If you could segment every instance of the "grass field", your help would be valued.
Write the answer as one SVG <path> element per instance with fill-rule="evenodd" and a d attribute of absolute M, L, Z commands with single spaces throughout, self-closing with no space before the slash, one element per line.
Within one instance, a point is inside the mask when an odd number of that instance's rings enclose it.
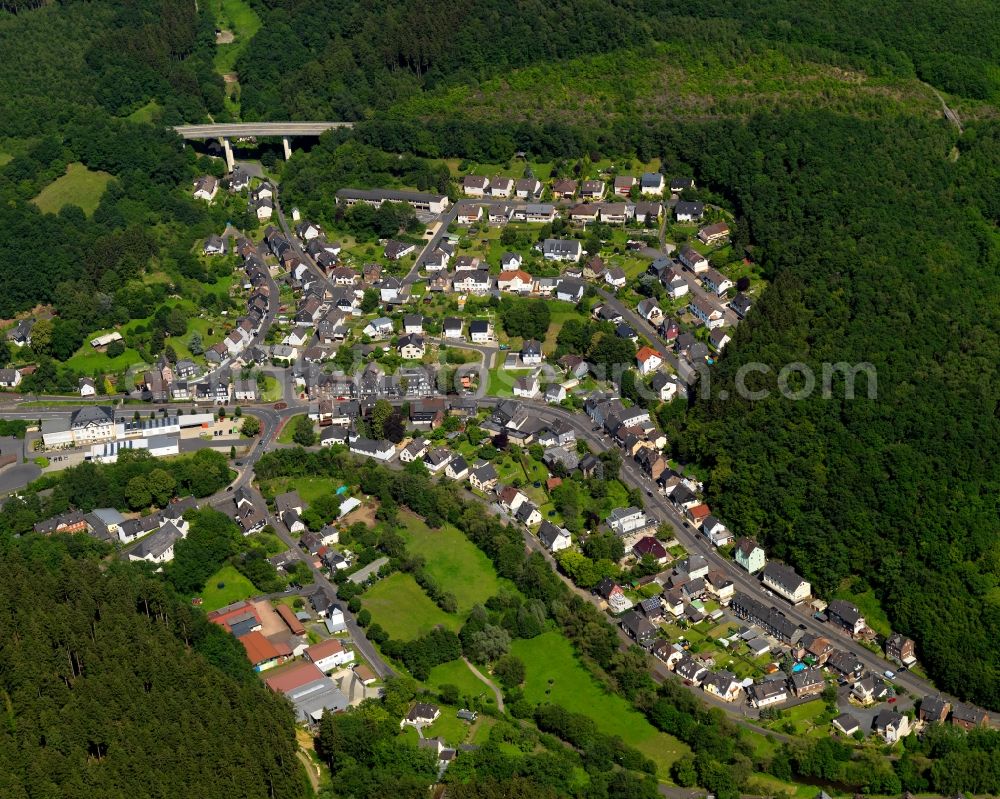
<path fill-rule="evenodd" d="M 57 213 L 64 205 L 71 204 L 80 207 L 88 217 L 92 215 L 98 205 L 108 183 L 112 178 L 111 174 L 101 171 L 91 171 L 78 161 L 68 165 L 66 174 L 46 186 L 33 201 L 40 210 L 46 213 Z"/>
<path fill-rule="evenodd" d="M 336 491 L 341 485 L 340 481 L 325 477 L 303 477 L 299 478 L 278 478 L 267 481 L 261 487 L 266 496 L 273 496 L 293 490 L 297 491 L 302 499 L 308 504 L 313 502 L 320 497 Z"/>
<path fill-rule="evenodd" d="M 514 640 L 509 651 L 524 660 L 527 672 L 524 695 L 528 701 L 537 703 L 550 702 L 593 718 L 601 732 L 618 736 L 656 762 L 660 779 L 668 779 L 671 764 L 688 752 L 689 748 L 679 740 L 658 731 L 623 698 L 605 692 L 578 661 L 568 640 L 553 631 L 535 638 Z"/>
<path fill-rule="evenodd" d="M 201 595 L 203 600 L 202 609 L 209 612 L 254 595 L 258 592 L 255 586 L 244 576 L 232 566 L 227 565 L 223 567 L 209 578 Z M 222 588 L 218 587 L 221 582 Z"/>
<path fill-rule="evenodd" d="M 549 302 L 550 324 L 543 345 L 543 351 L 549 355 L 556 350 L 556 339 L 565 322 L 569 319 L 577 319 L 586 320 L 586 316 L 579 313 L 574 305 L 561 302 Z"/>
<path fill-rule="evenodd" d="M 457 709 L 445 706 L 441 706 L 441 716 L 432 724 L 423 730 L 424 736 L 429 738 L 440 737 L 454 748 L 463 743 L 469 738 L 471 724 L 456 717 Z"/>
<path fill-rule="evenodd" d="M 257 378 L 261 393 L 261 398 L 263 402 L 278 402 L 282 397 L 282 387 L 280 382 L 274 377 L 270 375 L 261 375 Z"/>
<path fill-rule="evenodd" d="M 449 684 L 456 686 L 462 696 L 482 696 L 492 704 L 495 702 L 492 692 L 487 686 L 474 675 L 464 661 L 460 659 L 433 667 L 425 684 L 433 690 L 440 690 L 442 685 Z"/>
<path fill-rule="evenodd" d="M 461 613 L 467 613 L 474 604 L 483 602 L 498 591 L 500 582 L 488 557 L 465 537 L 459 530 L 449 524 L 432 531 L 417 514 L 405 512 L 399 515 L 405 526 L 401 532 L 410 553 L 425 556 L 427 573 L 445 590 L 455 594 Z"/>
<path fill-rule="evenodd" d="M 293 444 L 293 436 L 299 419 L 307 415 L 305 414 L 298 414 L 289 418 L 282 429 L 277 438 L 277 443 L 288 444 Z"/>
<path fill-rule="evenodd" d="M 375 583 L 362 597 L 363 606 L 371 612 L 374 621 L 380 624 L 393 639 L 410 640 L 426 633 L 438 625 L 457 631 L 461 624 L 459 616 L 446 614 L 432 602 L 409 574 L 398 572 Z"/>
<path fill-rule="evenodd" d="M 249 41 L 261 27 L 261 20 L 252 7 L 243 0 L 219 0 L 217 4 L 216 20 L 218 28 L 229 30 L 234 34 L 234 41 L 230 44 L 217 45 L 214 60 L 215 69 L 221 74 L 233 71 L 235 63 Z"/>

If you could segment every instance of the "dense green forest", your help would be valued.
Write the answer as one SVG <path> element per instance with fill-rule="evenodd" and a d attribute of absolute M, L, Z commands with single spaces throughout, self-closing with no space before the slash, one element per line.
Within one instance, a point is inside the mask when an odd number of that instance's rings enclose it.
<path fill-rule="evenodd" d="M 127 564 L 102 565 L 81 543 L 66 539 L 39 539 L 33 536 L 16 543 L 5 537 L 0 545 L 0 662 L 0 690 L 5 710 L 0 739 L 0 794 L 7 798 L 66 797 L 74 798 L 224 796 L 295 799 L 306 794 L 305 778 L 297 758 L 291 710 L 284 701 L 271 693 L 250 669 L 239 643 L 175 596 L 162 582 Z"/>
<path fill-rule="evenodd" d="M 264 25 L 236 64 L 241 79 L 243 113 L 246 118 L 298 118 L 363 119 L 372 111 L 385 111 L 422 92 L 449 86 L 472 86 L 516 68 L 633 48 L 639 54 L 655 41 L 680 47 L 672 56 L 682 67 L 698 63 L 709 52 L 735 64 L 743 63 L 747 53 L 763 47 L 780 50 L 786 57 L 903 79 L 919 78 L 945 91 L 977 100 L 996 98 L 1000 84 L 994 62 L 1000 22 L 986 0 L 972 0 L 944 8 L 928 0 L 912 3 L 892 2 L 859 9 L 829 0 L 805 5 L 789 2 L 755 4 L 739 0 L 677 4 L 581 1 L 546 3 L 529 0 L 508 4 L 444 0 L 404 3 L 391 0 L 373 6 L 321 0 L 256 0 Z"/>

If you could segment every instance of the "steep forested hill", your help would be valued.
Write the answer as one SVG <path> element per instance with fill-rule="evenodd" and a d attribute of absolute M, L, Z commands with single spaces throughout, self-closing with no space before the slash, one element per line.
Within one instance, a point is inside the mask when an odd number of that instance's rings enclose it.
<path fill-rule="evenodd" d="M 0 550 L 0 697 L 4 706 L 0 735 L 0 795 L 11 798 L 116 799 L 135 797 L 298 797 L 305 795 L 304 775 L 298 762 L 290 707 L 266 689 L 249 667 L 237 641 L 168 594 L 162 582 L 142 576 L 133 567 L 113 568 L 108 574 L 92 559 L 74 560 L 66 556 L 62 542 L 37 542 L 36 550 L 23 554 L 7 543 Z"/>
<path fill-rule="evenodd" d="M 469 0 L 389 0 L 361 5 L 345 0 L 257 0 L 265 25 L 238 62 L 244 115 L 254 119 L 279 117 L 361 119 L 373 110 L 385 110 L 426 90 L 462 86 L 476 87 L 488 78 L 504 78 L 512 69 L 633 48 L 647 54 L 652 41 L 669 43 L 679 48 L 655 68 L 698 65 L 705 56 L 719 55 L 736 62 L 761 46 L 777 48 L 788 56 L 878 76 L 917 77 L 953 94 L 978 99 L 997 99 L 1000 83 L 994 64 L 1000 22 L 987 0 L 968 0 L 945 7 L 930 1 L 846 4 L 831 0 L 809 3 L 696 0 L 688 3 L 564 1 L 473 2 Z M 546 89 L 555 96 L 572 87 L 553 82 Z"/>

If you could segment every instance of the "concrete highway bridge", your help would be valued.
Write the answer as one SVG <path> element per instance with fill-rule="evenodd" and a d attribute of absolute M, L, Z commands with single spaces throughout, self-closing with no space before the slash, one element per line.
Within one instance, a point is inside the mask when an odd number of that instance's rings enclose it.
<path fill-rule="evenodd" d="M 291 156 L 290 139 L 297 136 L 318 136 L 330 129 L 354 127 L 352 122 L 328 122 L 265 122 L 197 124 L 174 126 L 173 130 L 186 140 L 195 140 L 218 139 L 224 150 L 228 168 L 231 172 L 235 163 L 229 139 L 249 137 L 281 137 L 286 159 Z"/>

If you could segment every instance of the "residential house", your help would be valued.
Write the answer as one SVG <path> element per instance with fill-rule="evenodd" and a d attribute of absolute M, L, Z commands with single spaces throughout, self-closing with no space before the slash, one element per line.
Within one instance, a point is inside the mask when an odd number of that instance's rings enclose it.
<path fill-rule="evenodd" d="M 385 338 L 391 336 L 394 330 L 393 321 L 387 317 L 378 317 L 368 323 L 362 331 L 363 334 L 371 338 L 376 339 Z"/>
<path fill-rule="evenodd" d="M 532 527 L 540 524 L 543 519 L 542 514 L 534 504 L 529 501 L 524 501 L 517 509 L 514 514 L 515 518 L 525 526 Z"/>
<path fill-rule="evenodd" d="M 628 196 L 634 186 L 638 184 L 637 177 L 630 175 L 620 175 L 615 177 L 613 184 L 613 190 L 615 194 L 622 196 Z"/>
<path fill-rule="evenodd" d="M 681 249 L 679 255 L 679 259 L 682 264 L 696 274 L 700 274 L 706 272 L 710 267 L 710 262 L 706 257 L 689 245 L 684 245 Z"/>
<path fill-rule="evenodd" d="M 572 540 L 569 531 L 564 528 L 559 527 L 544 519 L 538 531 L 538 536 L 543 545 L 550 551 L 554 553 L 569 548 L 572 544 Z"/>
<path fill-rule="evenodd" d="M 645 648 L 649 648 L 656 637 L 656 629 L 653 625 L 645 616 L 634 610 L 630 610 L 621 616 L 620 623 L 621 628 L 634 640 L 641 646 Z"/>
<path fill-rule="evenodd" d="M 658 564 L 666 564 L 668 560 L 669 556 L 664 546 L 654 536 L 645 536 L 637 541 L 633 546 L 632 551 L 635 556 L 640 559 L 646 557 L 650 558 Z"/>
<path fill-rule="evenodd" d="M 704 578 L 705 582 L 705 587 L 709 594 L 714 597 L 722 604 L 727 604 L 735 594 L 735 585 L 725 572 L 717 569 L 710 569 Z"/>
<path fill-rule="evenodd" d="M 18 369 L 10 368 L 0 369 L 0 388 L 15 388 L 21 383 L 22 375 Z"/>
<path fill-rule="evenodd" d="M 786 702 L 789 698 L 787 681 L 783 679 L 775 679 L 752 685 L 747 688 L 748 703 L 758 709 Z"/>
<path fill-rule="evenodd" d="M 666 402 L 672 401 L 676 395 L 678 390 L 678 382 L 674 377 L 664 372 L 657 372 L 654 376 L 650 383 L 650 387 L 658 396 L 661 401 Z"/>
<path fill-rule="evenodd" d="M 425 453 L 423 460 L 425 466 L 433 475 L 444 469 L 454 456 L 451 451 L 443 447 L 438 447 Z"/>
<path fill-rule="evenodd" d="M 723 326 L 725 323 L 724 315 L 713 305 L 700 297 L 695 297 L 690 303 L 688 307 L 692 314 L 702 322 L 704 326 L 710 330 Z"/>
<path fill-rule="evenodd" d="M 317 666 L 322 672 L 327 673 L 354 661 L 355 657 L 354 651 L 346 648 L 341 640 L 336 638 L 331 638 L 308 647 L 303 654 L 305 658 Z"/>
<path fill-rule="evenodd" d="M 643 174 L 640 180 L 640 194 L 648 196 L 658 196 L 663 194 L 665 185 L 665 181 L 662 174 L 649 172 Z"/>
<path fill-rule="evenodd" d="M 663 205 L 658 202 L 641 201 L 636 203 L 632 210 L 633 217 L 638 224 L 645 224 L 650 225 L 658 223 L 662 217 L 664 212 Z"/>
<path fill-rule="evenodd" d="M 497 286 L 499 290 L 519 294 L 528 294 L 532 292 L 534 285 L 534 278 L 529 274 L 522 270 L 508 270 L 502 271 L 497 280 Z"/>
<path fill-rule="evenodd" d="M 493 197 L 506 198 L 510 196 L 514 189 L 514 181 L 511 177 L 498 175 L 490 179 L 489 184 L 489 194 Z"/>
<path fill-rule="evenodd" d="M 415 438 L 404 448 L 400 452 L 399 458 L 402 463 L 407 463 L 421 458 L 425 455 L 429 448 L 427 440 L 420 436 Z"/>
<path fill-rule="evenodd" d="M 203 245 L 203 253 L 208 256 L 220 255 L 225 254 L 226 250 L 225 242 L 221 236 L 212 234 L 205 241 Z"/>
<path fill-rule="evenodd" d="M 988 727 L 990 723 L 990 717 L 987 712 L 973 706 L 960 703 L 956 703 L 952 710 L 951 719 L 951 723 L 964 729 L 969 730 L 979 727 Z"/>
<path fill-rule="evenodd" d="M 465 459 L 460 456 L 456 456 L 445 466 L 445 475 L 451 479 L 456 480 L 460 480 L 466 478 L 469 474 L 469 466 Z"/>
<path fill-rule="evenodd" d="M 476 489 L 485 492 L 493 490 L 498 482 L 498 475 L 493 463 L 485 463 L 471 471 L 469 475 L 469 481 L 471 486 Z"/>
<path fill-rule="evenodd" d="M 802 630 L 793 622 L 773 608 L 763 604 L 754 598 L 740 592 L 736 592 L 729 606 L 730 611 L 738 618 L 742 619 L 758 626 L 770 635 L 787 644 L 792 644 L 798 641 L 802 636 Z"/>
<path fill-rule="evenodd" d="M 647 298 L 640 301 L 637 306 L 637 313 L 648 322 L 654 326 L 659 325 L 663 318 L 663 314 L 662 310 L 655 299 Z"/>
<path fill-rule="evenodd" d="M 701 278 L 703 286 L 708 290 L 720 296 L 735 285 L 730 279 L 716 269 L 710 267 L 702 274 Z"/>
<path fill-rule="evenodd" d="M 447 196 L 443 195 L 401 190 L 382 189 L 366 190 L 346 188 L 336 191 L 337 203 L 350 207 L 359 202 L 363 202 L 378 209 L 384 202 L 405 202 L 412 206 L 415 210 L 428 212 L 435 215 L 443 213 L 449 207 L 449 200 Z"/>
<path fill-rule="evenodd" d="M 205 200 L 210 202 L 216 194 L 218 189 L 218 182 L 215 177 L 208 175 L 204 175 L 195 181 L 193 195 L 195 199 Z"/>
<path fill-rule="evenodd" d="M 703 227 L 699 230 L 698 237 L 703 244 L 710 246 L 715 246 L 724 243 L 728 238 L 730 234 L 730 227 L 724 222 L 718 222 Z"/>
<path fill-rule="evenodd" d="M 617 265 L 605 271 L 604 276 L 605 282 L 614 288 L 623 288 L 627 283 L 627 276 L 623 269 Z"/>
<path fill-rule="evenodd" d="M 486 344 L 491 342 L 493 338 L 492 324 L 487 320 L 476 319 L 470 322 L 470 336 L 472 343 L 482 344 Z"/>
<path fill-rule="evenodd" d="M 391 441 L 383 440 L 378 441 L 365 438 L 357 437 L 350 441 L 349 448 L 352 453 L 377 460 L 384 461 L 391 460 L 395 454 L 395 447 Z"/>
<path fill-rule="evenodd" d="M 511 218 L 517 221 L 521 221 L 531 223 L 550 223 L 554 221 L 556 215 L 555 208 L 552 204 L 546 204 L 529 204 L 522 206 L 514 207 Z"/>
<path fill-rule="evenodd" d="M 493 282 L 488 269 L 478 269 L 465 271 L 457 272 L 453 281 L 453 290 L 457 293 L 463 293 L 477 295 L 481 296 L 487 294 L 491 290 Z"/>
<path fill-rule="evenodd" d="M 533 398 L 538 395 L 540 388 L 538 377 L 533 375 L 518 378 L 515 382 L 513 388 L 513 395 L 516 397 L 529 398 Z"/>
<path fill-rule="evenodd" d="M 891 745 L 910 734 L 911 730 L 908 717 L 894 710 L 884 709 L 875 716 L 872 727 L 875 731 L 887 744 Z"/>
<path fill-rule="evenodd" d="M 468 175 L 463 178 L 462 185 L 463 194 L 473 197 L 484 197 L 490 186 L 489 177 L 473 175 Z"/>
<path fill-rule="evenodd" d="M 464 338 L 463 333 L 464 322 L 461 318 L 451 317 L 444 318 L 443 329 L 443 337 L 446 339 L 452 339 L 459 340 Z"/>
<path fill-rule="evenodd" d="M 463 205 L 459 211 L 456 218 L 457 223 L 463 225 L 470 225 L 475 223 L 482 219 L 483 213 L 483 207 L 479 205 Z"/>
<path fill-rule="evenodd" d="M 722 671 L 710 672 L 702 679 L 701 686 L 705 693 L 718 697 L 725 702 L 735 702 L 743 691 L 743 687 L 736 675 L 724 669 Z"/>
<path fill-rule="evenodd" d="M 626 536 L 630 533 L 643 529 L 649 525 L 646 515 L 641 509 L 634 507 L 615 508 L 605 520 L 612 532 L 621 537 Z"/>
<path fill-rule="evenodd" d="M 689 655 L 685 653 L 674 663 L 674 672 L 688 684 L 695 686 L 700 686 L 704 677 L 707 675 L 708 671 L 703 665 Z"/>
<path fill-rule="evenodd" d="M 526 177 L 515 181 L 515 193 L 518 198 L 523 199 L 534 199 L 540 196 L 542 191 L 542 185 L 539 180 L 533 177 Z"/>
<path fill-rule="evenodd" d="M 915 652 L 915 644 L 913 640 L 899 633 L 893 633 L 886 639 L 885 650 L 886 656 L 891 659 L 898 661 L 906 665 L 910 665 L 916 661 Z"/>
<path fill-rule="evenodd" d="M 679 194 L 687 189 L 695 189 L 695 183 L 692 177 L 680 177 L 678 178 L 672 178 L 670 182 L 670 190 L 672 194 Z"/>
<path fill-rule="evenodd" d="M 662 365 L 663 361 L 659 353 L 655 350 L 647 346 L 643 346 L 636 355 L 636 359 L 639 371 L 641 375 L 646 376 L 656 371 Z"/>
<path fill-rule="evenodd" d="M 928 695 L 922 699 L 919 706 L 918 717 L 920 721 L 929 723 L 934 722 L 943 722 L 947 717 L 951 709 L 951 703 L 940 695 Z"/>
<path fill-rule="evenodd" d="M 863 663 L 852 653 L 842 650 L 834 650 L 829 656 L 827 660 L 827 665 L 832 669 L 849 678 L 859 678 L 865 668 Z"/>
<path fill-rule="evenodd" d="M 807 599 L 811 593 L 811 587 L 809 583 L 796 573 L 792 567 L 777 561 L 770 561 L 764 568 L 762 575 L 764 585 L 796 605 Z"/>
<path fill-rule="evenodd" d="M 749 297 L 743 293 L 739 293 L 729 302 L 729 306 L 740 319 L 744 319 L 751 307 L 752 303 Z"/>
<path fill-rule="evenodd" d="M 399 338 L 397 347 L 400 357 L 405 360 L 417 360 L 423 358 L 426 350 L 425 341 L 422 335 L 412 334 L 407 334 Z"/>
<path fill-rule="evenodd" d="M 692 554 L 677 562 L 675 566 L 675 573 L 681 577 L 690 580 L 700 579 L 706 577 L 709 571 L 709 567 L 707 559 L 703 556 L 699 554 Z"/>
<path fill-rule="evenodd" d="M 735 552 L 735 562 L 747 571 L 752 574 L 764 568 L 766 563 L 765 551 L 752 538 L 742 537 L 738 540 Z"/>
<path fill-rule="evenodd" d="M 717 547 L 724 546 L 732 542 L 734 537 L 724 524 L 713 515 L 709 515 L 703 521 L 701 525 L 701 530 L 707 537 L 712 544 Z"/>
<path fill-rule="evenodd" d="M 603 181 L 597 180 L 584 180 L 580 186 L 580 195 L 583 200 L 600 200 L 604 195 L 606 187 Z"/>
<path fill-rule="evenodd" d="M 857 606 L 850 602 L 840 599 L 833 599 L 827 607 L 826 612 L 829 621 L 835 625 L 841 627 L 853 636 L 860 634 L 867 626 L 865 620 Z"/>
<path fill-rule="evenodd" d="M 550 238 L 544 240 L 542 247 L 543 257 L 547 260 L 554 260 L 577 263 L 582 255 L 582 246 L 580 240 L 554 239 Z"/>
<path fill-rule="evenodd" d="M 700 222 L 704 215 L 704 204 L 700 202 L 678 201 L 674 209 L 676 222 Z"/>
<path fill-rule="evenodd" d="M 558 282 L 555 292 L 556 299 L 562 301 L 569 302 L 574 304 L 579 303 L 583 297 L 585 290 L 584 284 L 580 280 L 569 278 L 564 278 Z"/>
<path fill-rule="evenodd" d="M 404 719 L 400 723 L 401 728 L 408 725 L 410 726 L 419 727 L 431 724 L 440 716 L 440 709 L 434 705 L 425 703 L 416 703 Z"/>
<path fill-rule="evenodd" d="M 731 339 L 727 332 L 720 327 L 710 331 L 709 338 L 709 345 L 717 352 L 721 352 L 731 340 Z"/>
<path fill-rule="evenodd" d="M 578 186 L 577 181 L 569 179 L 559 179 L 554 182 L 552 186 L 552 196 L 558 199 L 572 199 L 576 194 Z"/>
<path fill-rule="evenodd" d="M 528 339 L 523 341 L 521 351 L 521 360 L 524 365 L 536 365 L 542 363 L 542 346 L 540 342 L 534 339 Z"/>
<path fill-rule="evenodd" d="M 519 508 L 521 504 L 528 501 L 527 496 L 513 486 L 507 486 L 499 493 L 499 504 L 507 511 L 513 513 Z"/>
<path fill-rule="evenodd" d="M 818 668 L 812 669 L 804 669 L 792 674 L 790 680 L 795 697 L 801 698 L 820 694 L 824 690 L 825 684 L 823 677 L 822 670 Z"/>
<path fill-rule="evenodd" d="M 416 245 L 409 242 L 404 242 L 396 240 L 389 240 L 384 250 L 384 256 L 390 260 L 399 260 L 416 251 Z"/>
<path fill-rule="evenodd" d="M 7 333 L 7 339 L 17 347 L 22 347 L 31 343 L 31 331 L 35 323 L 35 319 L 23 319 L 13 328 Z"/>
<path fill-rule="evenodd" d="M 595 587 L 595 592 L 606 601 L 609 609 L 614 614 L 622 613 L 631 607 L 632 603 L 625 594 L 622 588 L 610 578 L 605 578 Z"/>

